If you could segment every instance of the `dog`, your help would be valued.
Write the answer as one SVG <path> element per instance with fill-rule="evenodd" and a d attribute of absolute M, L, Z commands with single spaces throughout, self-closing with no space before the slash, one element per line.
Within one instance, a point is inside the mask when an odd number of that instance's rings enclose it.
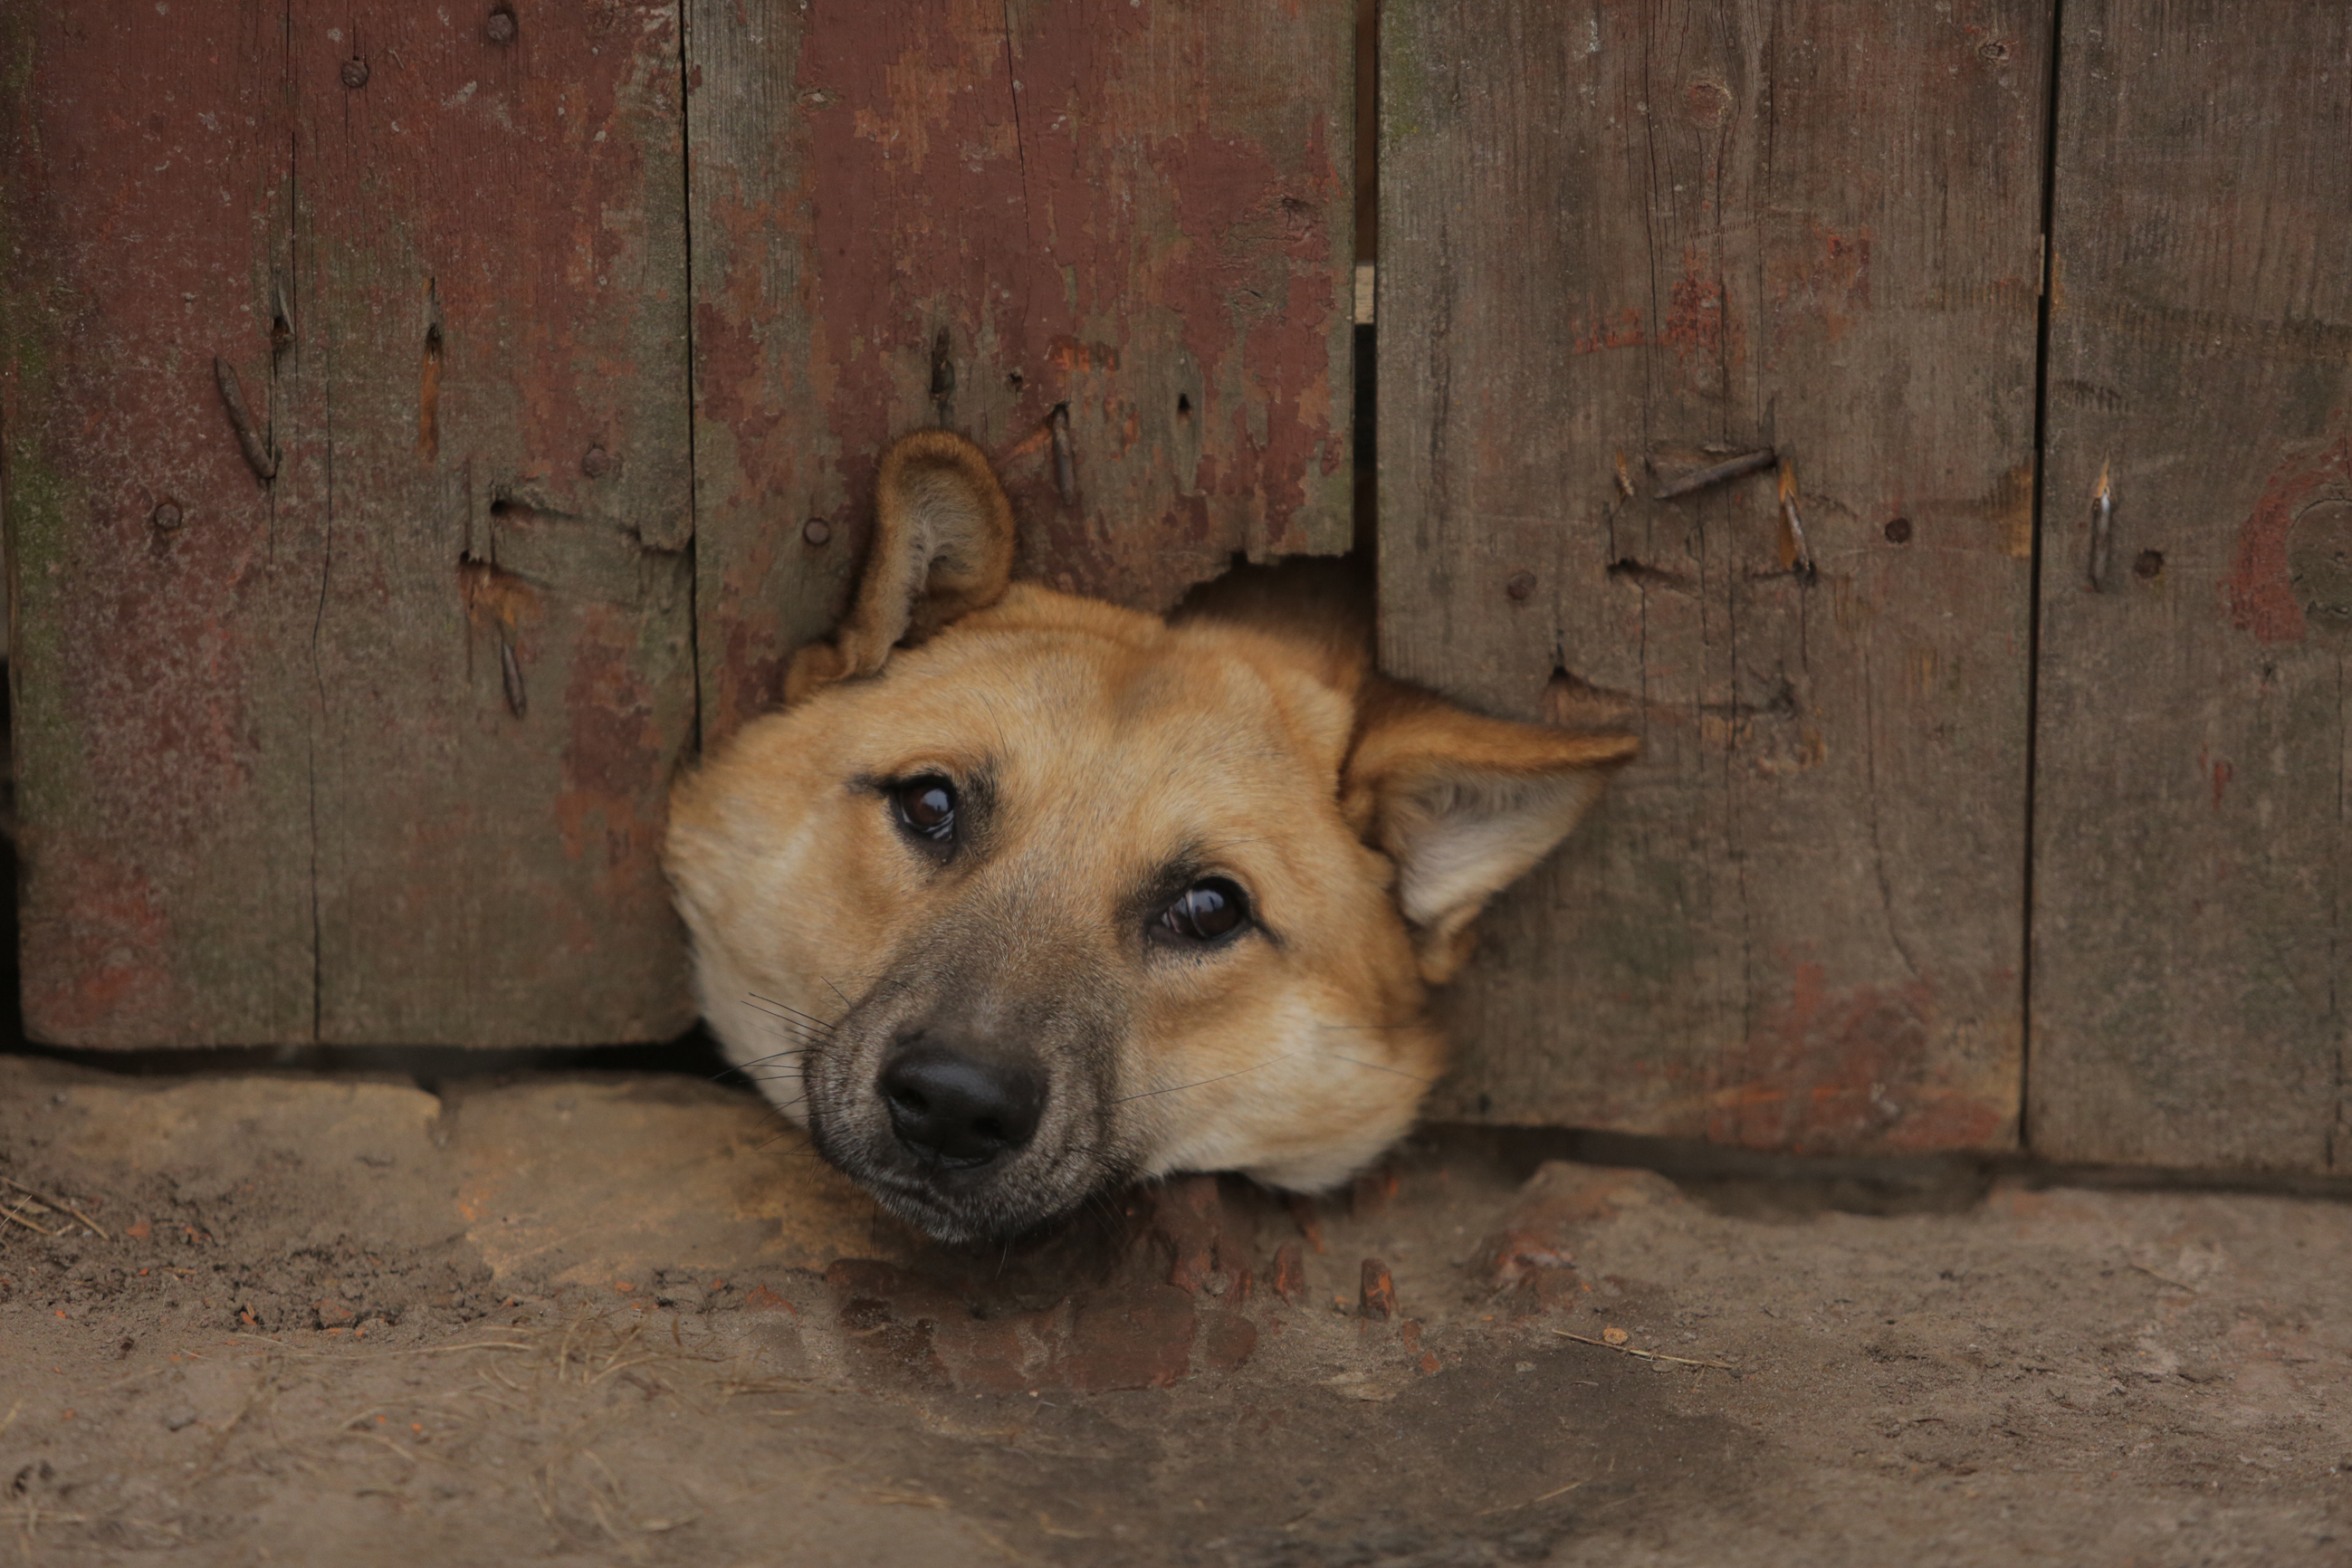
<path fill-rule="evenodd" d="M 835 637 L 801 650 L 787 669 L 783 708 L 751 722 L 674 789 L 665 861 L 693 945 L 698 1004 L 727 1056 L 810 1133 L 818 1151 L 902 1218 L 948 1244 L 1017 1237 L 1125 1184 L 1177 1173 L 1234 1170 L 1277 1189 L 1313 1194 L 1348 1180 L 1406 1131 L 1446 1056 L 1426 997 L 1465 962 L 1481 907 L 1559 845 L 1637 748 L 1632 735 L 1583 733 L 1482 718 L 1374 671 L 1370 600 L 1335 563 L 1238 569 L 1164 618 L 1011 579 L 1014 513 L 983 452 L 961 436 L 933 429 L 899 438 L 881 458 L 871 552 Z"/>

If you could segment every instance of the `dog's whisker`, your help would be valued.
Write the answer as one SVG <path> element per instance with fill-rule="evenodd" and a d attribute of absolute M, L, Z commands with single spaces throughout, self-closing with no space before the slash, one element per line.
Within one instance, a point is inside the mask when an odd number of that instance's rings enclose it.
<path fill-rule="evenodd" d="M 1334 1059 L 1370 1070 L 1392 1074 L 1424 1084 L 1432 1084 L 1436 1081 L 1433 1078 L 1414 1074 L 1401 1068 L 1381 1064 L 1364 1061 L 1335 1052 L 1327 1053 Z"/>
<path fill-rule="evenodd" d="M 832 1026 L 814 1024 L 786 1013 L 776 1012 L 747 1002 L 743 1005 L 750 1010 L 770 1020 L 778 1027 L 789 1030 L 804 1037 L 832 1037 Z"/>
<path fill-rule="evenodd" d="M 818 1048 L 814 1047 L 793 1047 L 790 1051 L 769 1051 L 766 1056 L 753 1056 L 736 1064 L 736 1068 L 755 1068 L 761 1063 L 779 1063 L 789 1056 L 818 1056 Z"/>
<path fill-rule="evenodd" d="M 1175 1085 L 1118 1098 L 1108 1102 L 1114 1105 L 1206 1086 L 1246 1074 L 1285 1059 L 1297 1053 L 1286 1053 L 1234 1071 L 1184 1084 Z"/>
<path fill-rule="evenodd" d="M 804 1020 L 816 1026 L 829 1031 L 836 1027 L 838 1021 L 828 1021 L 782 1002 L 778 999 L 756 993 L 749 993 L 749 996 L 753 1000 L 782 1010 L 785 1013 Z"/>

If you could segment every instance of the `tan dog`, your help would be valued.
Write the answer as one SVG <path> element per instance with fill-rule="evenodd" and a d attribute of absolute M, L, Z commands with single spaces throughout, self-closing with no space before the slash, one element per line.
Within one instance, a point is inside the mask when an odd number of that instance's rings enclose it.
<path fill-rule="evenodd" d="M 695 943 L 700 1005 L 729 1055 L 811 1131 L 820 1150 L 908 1220 L 947 1241 L 1017 1235 L 1130 1179 L 1234 1168 L 1277 1187 L 1313 1192 L 1345 1180 L 1406 1131 L 1445 1050 L 1423 1015 L 1425 986 L 1449 978 L 1469 951 L 1469 923 L 1489 897 L 1548 854 L 1589 807 L 1634 741 L 1500 722 L 1471 715 L 1371 671 L 1368 605 L 1349 603 L 1336 565 L 1237 573 L 1167 620 L 1028 584 L 1008 584 L 1014 520 L 983 455 L 963 438 L 935 430 L 900 439 L 882 459 L 876 539 L 855 604 L 833 645 L 805 648 L 789 671 L 786 708 L 749 726 L 675 794 L 667 862 Z"/>

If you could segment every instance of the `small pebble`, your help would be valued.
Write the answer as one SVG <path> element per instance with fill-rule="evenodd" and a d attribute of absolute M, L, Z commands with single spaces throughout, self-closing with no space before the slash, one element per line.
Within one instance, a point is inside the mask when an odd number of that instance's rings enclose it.
<path fill-rule="evenodd" d="M 176 1432 L 196 1422 L 198 1418 L 197 1414 L 193 1408 L 183 1406 L 168 1411 L 163 1417 L 163 1423 L 168 1430 Z"/>

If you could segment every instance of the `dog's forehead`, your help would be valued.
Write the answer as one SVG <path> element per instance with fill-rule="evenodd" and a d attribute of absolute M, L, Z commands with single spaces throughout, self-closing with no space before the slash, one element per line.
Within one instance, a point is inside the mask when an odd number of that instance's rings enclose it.
<path fill-rule="evenodd" d="M 1080 789 L 1133 774 L 1171 789 L 1229 787 L 1253 781 L 1286 787 L 1334 770 L 1329 714 L 1301 714 L 1296 693 L 1285 693 L 1252 663 L 1184 639 L 1167 638 L 1139 647 L 1091 638 L 1035 634 L 976 639 L 931 659 L 908 660 L 875 739 L 910 755 L 935 747 L 942 762 L 985 765 L 1004 784 L 1021 783 L 1034 793 L 1058 783 Z"/>

